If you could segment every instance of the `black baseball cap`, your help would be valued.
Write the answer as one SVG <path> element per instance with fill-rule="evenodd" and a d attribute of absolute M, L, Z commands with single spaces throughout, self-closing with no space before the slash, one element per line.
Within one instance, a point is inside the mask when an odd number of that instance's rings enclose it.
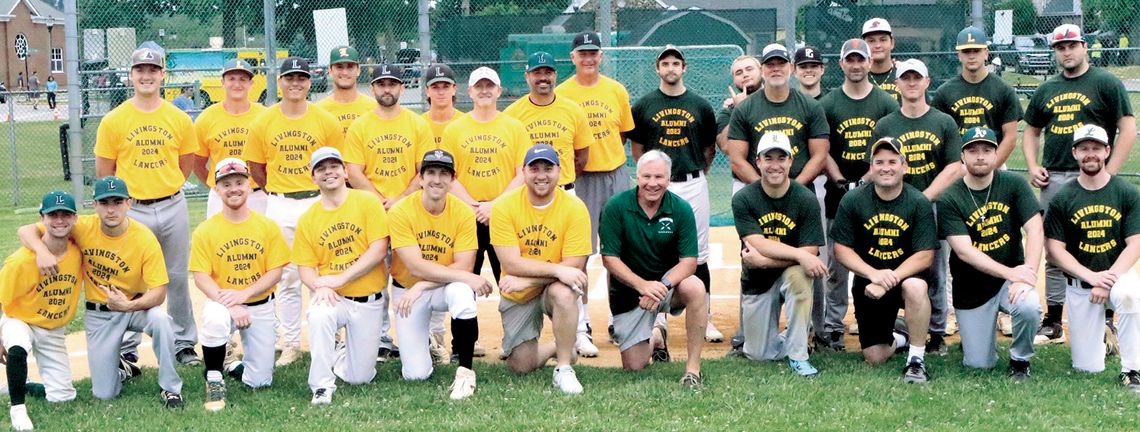
<path fill-rule="evenodd" d="M 383 64 L 373 69 L 370 83 L 375 83 L 380 80 L 385 79 L 391 79 L 402 82 L 403 70 L 401 67 L 387 64 Z"/>
<path fill-rule="evenodd" d="M 426 152 L 423 156 L 420 166 L 421 173 L 425 169 L 433 166 L 443 168 L 448 170 L 454 174 L 455 172 L 455 165 L 454 158 L 448 151 L 437 149 Z"/>
<path fill-rule="evenodd" d="M 794 62 L 796 65 L 807 64 L 823 64 L 823 60 L 819 50 L 811 46 L 805 46 L 797 50 L 794 55 Z"/>
<path fill-rule="evenodd" d="M 761 63 L 765 63 L 773 59 L 782 59 L 789 62 L 791 59 L 785 47 L 780 44 L 773 43 L 768 45 L 763 49 L 761 57 Z"/>
<path fill-rule="evenodd" d="M 292 74 L 301 74 L 311 78 L 311 74 L 308 60 L 301 57 L 287 57 L 282 61 L 278 76 L 280 77 Z"/>
<path fill-rule="evenodd" d="M 588 31 L 577 34 L 575 37 L 572 44 L 572 51 L 593 50 L 601 50 L 600 41 L 599 33 Z"/>
<path fill-rule="evenodd" d="M 437 82 L 447 82 L 452 84 L 456 84 L 454 71 L 447 65 L 440 63 L 435 63 L 428 66 L 424 74 L 425 86 L 429 86 Z"/>

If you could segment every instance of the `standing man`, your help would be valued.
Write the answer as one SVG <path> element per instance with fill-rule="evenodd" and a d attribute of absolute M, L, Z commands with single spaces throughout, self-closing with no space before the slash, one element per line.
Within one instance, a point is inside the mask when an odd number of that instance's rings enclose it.
<path fill-rule="evenodd" d="M 810 46 L 806 46 L 796 50 L 794 57 L 794 73 L 799 85 L 798 90 L 804 94 L 817 100 L 821 100 L 831 90 L 822 87 L 821 81 L 826 69 L 820 52 L 814 47 Z"/>
<path fill-rule="evenodd" d="M 380 310 L 385 303 L 381 302 L 388 277 L 385 261 L 388 249 L 389 225 L 382 202 L 375 195 L 347 188 L 347 175 L 341 155 L 335 148 L 323 147 L 314 152 L 311 160 L 312 180 L 320 189 L 320 198 L 299 218 L 292 256 L 300 271 L 301 280 L 310 290 L 310 305 L 308 314 L 311 354 L 308 383 L 313 394 L 311 405 L 330 405 L 338 377 L 347 384 L 354 385 L 370 382 L 376 374 L 376 354 L 380 346 Z M 346 328 L 343 346 L 334 346 L 335 335 L 341 328 Z"/>
<path fill-rule="evenodd" d="M 202 341 L 206 380 L 206 400 L 204 406 L 208 411 L 219 411 L 225 408 L 226 387 L 223 380 L 224 370 L 253 389 L 267 387 L 272 383 L 275 333 L 274 292 L 284 266 L 289 263 L 290 253 L 288 244 L 276 223 L 248 206 L 251 189 L 249 182 L 250 172 L 244 161 L 235 157 L 218 161 L 214 170 L 215 186 L 223 206 L 220 214 L 210 217 L 195 229 L 192 239 L 190 268 L 197 286 L 207 298 L 202 305 Z M 234 331 L 240 331 L 244 354 L 241 361 L 233 364 L 225 364 L 227 345 Z"/>
<path fill-rule="evenodd" d="M 429 121 L 435 140 L 435 148 L 438 148 L 441 143 L 444 131 L 449 124 L 464 114 L 455 108 L 456 93 L 457 89 L 454 72 L 447 64 L 435 63 L 429 65 L 425 70 L 423 75 L 425 91 L 429 108 L 422 115 L 424 119 Z M 433 329 L 435 326 L 433 317 Z"/>
<path fill-rule="evenodd" d="M 492 242 L 503 264 L 503 274 L 499 283 L 501 298 L 499 307 L 503 325 L 503 349 L 509 367 L 517 373 L 527 373 L 542 367 L 552 356 L 557 360 L 553 375 L 553 385 L 565 394 L 581 394 L 583 389 L 571 365 L 578 310 L 576 297 L 582 296 L 588 280 L 583 270 L 591 251 L 589 247 L 590 225 L 586 224 L 588 211 L 580 199 L 557 187 L 560 165 L 556 151 L 548 145 L 540 144 L 532 147 L 525 153 L 524 164 L 525 186 L 510 191 L 495 201 L 491 232 Z M 540 345 L 537 340 L 542 330 L 544 315 L 551 318 L 555 341 L 554 345 Z"/>
<path fill-rule="evenodd" d="M 868 20 L 863 24 L 862 33 L 862 38 L 869 46 L 871 54 L 871 63 L 869 71 L 869 78 L 874 85 L 885 91 L 901 103 L 901 93 L 895 81 L 902 75 L 896 73 L 896 64 L 892 56 L 892 52 L 895 47 L 895 42 L 890 24 L 885 19 L 876 17 Z"/>
<path fill-rule="evenodd" d="M 215 190 L 216 181 L 215 176 L 209 174 L 211 164 L 216 165 L 223 159 L 232 158 L 244 159 L 245 149 L 249 139 L 250 125 L 266 108 L 262 105 L 249 102 L 248 95 L 254 74 L 250 65 L 243 60 L 233 59 L 224 63 L 222 75 L 222 86 L 226 97 L 221 103 L 212 105 L 201 112 L 195 122 L 199 145 L 194 166 L 195 173 L 200 180 L 204 179 L 210 189 L 207 204 L 206 219 L 222 211 L 223 199 Z M 252 191 L 247 199 L 249 208 L 265 215 L 267 196 L 260 184 L 251 180 L 250 185 Z"/>
<path fill-rule="evenodd" d="M 1140 321 L 1137 316 L 1140 310 L 1140 278 L 1134 268 L 1140 252 L 1140 194 L 1133 185 L 1109 172 L 1106 163 L 1112 152 L 1109 135 L 1104 128 L 1091 124 L 1080 127 L 1074 135 L 1071 155 L 1080 163 L 1080 175 L 1061 189 L 1049 203 L 1045 218 L 1045 229 L 1047 260 L 1062 270 L 1066 280 L 1066 300 L 1069 306 L 1069 326 L 1073 368 L 1081 371 L 1100 372 L 1105 369 L 1105 309 L 1112 306 L 1119 317 L 1120 381 L 1130 392 L 1140 392 Z"/>
<path fill-rule="evenodd" d="M 825 184 L 824 210 L 827 230 L 832 228 L 840 201 L 847 192 L 859 186 L 869 170 L 867 154 L 873 131 L 879 120 L 899 109 L 897 102 L 889 94 L 872 84 L 867 77 L 871 57 L 868 46 L 862 39 L 853 38 L 843 43 L 838 63 L 844 75 L 844 82 L 840 88 L 831 92 L 821 101 L 830 130 L 829 137 L 830 146 L 827 173 L 831 180 Z M 813 322 L 815 349 L 845 350 L 843 321 L 848 311 L 849 292 L 848 271 L 836 259 L 833 240 L 829 238 L 827 246 L 821 254 L 825 259 L 829 272 L 826 285 L 817 283 L 813 295 Z"/>
<path fill-rule="evenodd" d="M 810 322 L 813 280 L 827 277 L 826 265 L 818 257 L 818 248 L 825 243 L 817 199 L 808 188 L 791 180 L 792 150 L 787 136 L 779 132 L 767 132 L 758 143 L 756 161 L 763 175 L 759 181 L 748 185 L 733 197 L 732 206 L 736 229 L 743 243 L 741 281 L 743 318 L 741 324 L 744 335 L 743 354 L 752 360 L 777 360 L 787 357 L 791 369 L 800 376 L 815 377 L 819 372 L 808 360 L 808 329 Z M 780 313 L 786 300 L 788 306 L 787 331 L 779 335 Z"/>
<path fill-rule="evenodd" d="M 5 365 L 10 405 L 10 418 L 13 429 L 23 431 L 34 430 L 25 403 L 27 392 L 28 358 L 34 347 L 35 360 L 45 387 L 47 401 L 56 403 L 74 400 L 76 393 L 72 380 L 70 361 L 65 343 L 66 326 L 73 318 L 78 307 L 82 261 L 81 252 L 71 240 L 71 234 L 77 220 L 75 199 L 63 191 L 52 191 L 43 197 L 40 209 L 40 221 L 46 231 L 40 239 L 57 262 L 57 273 L 41 275 L 36 262 L 36 254 L 31 249 L 22 247 L 7 258 L 0 272 L 0 303 L 4 313 L 0 320 L 0 358 Z"/>
<path fill-rule="evenodd" d="M 316 105 L 326 110 L 335 117 L 342 130 L 346 134 L 349 128 L 356 119 L 376 108 L 377 104 L 375 100 L 364 95 L 358 90 L 358 82 L 361 72 L 359 61 L 359 54 L 355 48 L 343 45 L 333 48 L 330 52 L 329 76 L 333 79 L 334 86 L 332 94 L 319 101 Z M 403 76 L 397 76 L 397 80 L 401 80 Z M 396 103 L 399 103 L 398 97 Z"/>
<path fill-rule="evenodd" d="M 1080 28 L 1070 23 L 1056 27 L 1049 39 L 1057 61 L 1061 68 L 1061 73 L 1049 79 L 1034 92 L 1025 111 L 1026 126 L 1022 143 L 1032 185 L 1041 189 L 1041 203 L 1048 213 L 1050 199 L 1066 184 L 1078 177 L 1080 166 L 1070 155 L 1072 135 L 1079 127 L 1090 124 L 1102 127 L 1106 132 L 1109 145 L 1117 155 L 1128 156 L 1136 139 L 1136 124 L 1129 97 L 1121 81 L 1101 68 L 1091 67 L 1088 62 L 1087 46 Z M 1046 267 L 1047 308 L 1037 339 L 1037 343 L 1063 343 L 1062 317 L 1066 294 L 1064 274 L 1049 262 Z M 1128 157 L 1118 157 L 1107 161 L 1104 168 L 1110 176 L 1118 173 Z"/>
<path fill-rule="evenodd" d="M 135 94 L 100 120 L 94 151 L 96 158 L 96 176 L 100 178 L 115 175 L 130 185 L 133 193 L 129 217 L 149 228 L 161 246 L 169 279 L 167 309 L 174 322 L 174 345 L 178 362 L 185 365 L 200 365 L 200 359 L 194 349 L 197 342 L 196 328 L 188 286 L 189 235 L 188 208 L 181 190 L 193 167 L 198 144 L 194 127 L 189 116 L 162 98 L 159 91 L 165 76 L 163 54 L 151 48 L 139 48 L 132 53 L 130 75 Z M 137 361 L 138 334 L 132 334 L 124 343 L 124 352 L 130 360 Z"/>
<path fill-rule="evenodd" d="M 743 55 L 736 58 L 730 67 L 730 73 L 733 84 L 728 87 L 729 95 L 723 102 L 721 107 L 716 116 L 718 134 L 717 139 L 717 147 L 724 153 L 728 154 L 727 135 L 732 112 L 737 105 L 750 95 L 760 91 L 762 84 L 761 71 L 762 67 L 758 59 L 751 55 Z"/>
<path fill-rule="evenodd" d="M 668 45 L 658 54 L 655 67 L 660 80 L 658 89 L 643 96 L 633 106 L 635 129 L 629 133 L 632 157 L 639 160 L 646 151 L 660 150 L 671 158 L 668 189 L 688 203 L 694 212 L 697 233 L 698 255 L 695 273 L 708 292 L 711 286 L 711 275 L 708 267 L 710 207 L 707 172 L 715 155 L 716 119 L 712 107 L 703 97 L 688 91 L 683 81 L 686 65 L 683 53 L 676 46 Z M 705 339 L 710 342 L 722 342 L 725 336 L 712 324 L 711 317 L 706 327 Z"/>
<path fill-rule="evenodd" d="M 615 337 L 619 343 L 623 369 L 639 371 L 649 364 L 652 352 L 665 348 L 666 335 L 663 319 L 657 317 L 667 312 L 677 317 L 687 308 L 686 326 L 687 360 L 681 384 L 690 387 L 699 387 L 704 382 L 700 372 L 700 355 L 703 344 L 703 326 L 706 322 L 707 297 L 701 281 L 693 274 L 696 268 L 697 236 L 693 210 L 681 197 L 668 190 L 672 170 L 670 156 L 659 150 L 651 150 L 638 158 L 637 187 L 619 194 L 610 200 L 603 212 L 599 232 L 602 244 L 603 263 L 609 272 L 610 308 L 614 317 Z"/>
<path fill-rule="evenodd" d="M 308 61 L 297 56 L 284 59 L 278 78 L 278 88 L 282 89 L 283 100 L 269 108 L 252 123 L 244 157 L 248 161 L 253 181 L 264 186 L 268 194 L 265 213 L 281 228 L 287 242 L 292 243 L 299 216 L 318 201 L 319 191 L 309 175 L 312 152 L 323 146 L 341 148 L 343 140 L 343 133 L 335 118 L 323 109 L 306 101 L 312 84 Z M 296 264 L 285 266 L 276 294 L 278 306 L 277 323 L 282 351 L 275 366 L 284 366 L 300 358 L 301 304 L 301 284 Z"/>
<path fill-rule="evenodd" d="M 33 71 L 31 76 L 28 81 L 29 85 L 29 89 L 32 93 L 29 94 L 29 98 L 31 99 L 33 106 L 33 110 L 38 110 L 39 95 L 40 85 L 40 81 L 38 75 L 38 71 Z"/>
<path fill-rule="evenodd" d="M 989 41 L 984 31 L 975 27 L 967 27 L 958 34 L 956 49 L 961 66 L 961 74 L 949 80 L 937 89 L 931 99 L 931 106 L 952 116 L 963 134 L 968 130 L 977 127 L 985 127 L 994 131 L 998 140 L 997 167 L 1003 166 L 1017 143 L 1017 124 L 1022 115 L 1021 105 L 1013 88 L 999 76 L 989 73 L 987 66 L 989 55 L 988 45 Z"/>
<path fill-rule="evenodd" d="M 907 157 L 896 139 L 888 137 L 877 140 L 870 148 L 870 183 L 848 193 L 841 202 L 830 235 L 835 242 L 835 251 L 838 261 L 855 275 L 852 290 L 856 320 L 860 328 L 859 339 L 865 361 L 871 364 L 883 364 L 897 351 L 909 348 L 903 373 L 903 380 L 910 383 L 925 383 L 928 379 L 924 359 L 930 315 L 930 304 L 926 278 L 921 275 L 929 270 L 937 242 L 936 229 L 931 223 L 934 217 L 931 205 L 917 189 L 903 181 L 907 168 Z M 904 308 L 906 333 L 895 330 L 899 308 Z"/>

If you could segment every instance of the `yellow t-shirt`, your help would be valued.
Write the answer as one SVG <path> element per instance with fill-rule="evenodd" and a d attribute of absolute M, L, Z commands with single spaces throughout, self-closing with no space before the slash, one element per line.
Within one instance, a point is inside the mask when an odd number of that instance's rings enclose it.
<path fill-rule="evenodd" d="M 516 174 L 516 168 L 522 164 L 522 157 L 529 148 L 529 139 L 521 122 L 510 116 L 500 113 L 489 122 L 479 122 L 470 115 L 465 115 L 452 122 L 445 130 L 440 147 L 453 155 L 456 163 L 457 179 L 474 199 L 481 201 L 491 201 L 503 193 Z"/>
<path fill-rule="evenodd" d="M 290 250 L 278 225 L 267 217 L 255 212 L 250 212 L 250 218 L 240 223 L 229 222 L 220 212 L 200 224 L 194 231 L 191 242 L 190 272 L 206 273 L 222 289 L 239 290 L 247 288 L 256 282 L 266 273 L 289 263 Z M 261 295 L 248 299 L 252 302 L 267 298 L 276 288 L 272 288 Z"/>
<path fill-rule="evenodd" d="M 211 189 L 217 184 L 213 175 L 214 164 L 226 158 L 238 158 L 244 160 L 244 151 L 250 131 L 249 126 L 266 108 L 262 105 L 252 102 L 249 109 L 244 113 L 236 115 L 228 113 L 221 103 L 216 103 L 202 111 L 195 120 L 195 126 L 199 142 L 197 155 L 208 158 L 207 169 L 208 175 L 204 180 Z M 252 188 L 260 187 L 251 178 L 250 183 Z"/>
<path fill-rule="evenodd" d="M 246 159 L 251 162 L 266 164 L 267 179 L 266 190 L 273 193 L 287 193 L 303 191 L 314 191 L 318 189 L 311 179 L 310 163 L 312 152 L 321 147 L 333 147 L 341 150 L 343 142 L 343 133 L 335 118 L 323 109 L 313 104 L 309 104 L 305 114 L 295 119 L 286 117 L 280 110 L 280 104 L 275 104 L 267 109 L 254 120 L 250 128 L 250 133 L 245 152 Z"/>
<path fill-rule="evenodd" d="M 439 149 L 443 137 L 443 133 L 447 126 L 449 125 L 457 119 L 465 114 L 455 109 L 454 115 L 445 122 L 440 123 L 432 120 L 429 112 L 422 113 L 422 118 L 428 121 L 434 138 L 434 149 Z"/>
<path fill-rule="evenodd" d="M 316 268 L 320 276 L 343 273 L 366 251 L 371 243 L 389 237 L 389 223 L 382 203 L 376 195 L 356 190 L 349 190 L 349 195 L 337 209 L 325 209 L 319 199 L 298 220 L 292 255 L 294 263 L 300 266 Z M 356 297 L 374 294 L 386 287 L 388 275 L 386 265 L 382 262 L 366 274 L 343 286 L 337 291 L 339 295 Z"/>
<path fill-rule="evenodd" d="M 338 123 L 342 129 L 342 133 L 346 134 L 352 123 L 357 119 L 366 113 L 376 108 L 378 104 L 375 99 L 362 94 L 358 94 L 356 99 L 350 103 L 342 103 L 335 101 L 331 94 L 315 104 L 334 116 Z"/>
<path fill-rule="evenodd" d="M 504 111 L 524 124 L 529 137 L 529 145 L 542 144 L 551 145 L 558 153 L 561 169 L 559 185 L 564 185 L 575 182 L 576 176 L 574 168 L 575 155 L 574 151 L 589 147 L 593 140 L 593 135 L 588 123 L 585 112 L 577 103 L 564 97 L 558 97 L 549 105 L 539 106 L 530 101 L 529 97 L 524 96 L 513 103 Z"/>
<path fill-rule="evenodd" d="M 140 111 L 129 99 L 111 111 L 99 123 L 94 151 L 95 156 L 116 160 L 115 175 L 123 179 L 129 187 L 132 197 L 136 199 L 154 199 L 173 195 L 180 190 L 185 181 L 179 162 L 179 156 L 196 153 L 199 146 L 194 127 L 189 116 L 167 101 L 163 101 L 157 110 L 150 112 Z"/>
<path fill-rule="evenodd" d="M 120 236 L 112 237 L 102 233 L 100 221 L 97 215 L 80 215 L 71 235 L 83 255 L 83 268 L 86 299 L 92 302 L 106 304 L 106 296 L 96 285 L 114 286 L 124 293 L 128 299 L 133 299 L 156 287 L 166 285 L 169 280 L 160 244 L 154 234 L 142 223 L 128 218 L 129 224 L 126 232 Z M 44 232 L 44 227 L 40 224 L 40 231 Z"/>
<path fill-rule="evenodd" d="M 425 151 L 434 148 L 432 133 L 427 122 L 410 110 L 402 107 L 400 114 L 392 119 L 382 119 L 373 112 L 366 113 L 350 126 L 345 142 L 343 155 L 345 162 L 362 165 L 364 174 L 376 189 L 386 198 L 395 198 L 405 191 L 415 176 L 417 165 Z"/>
<path fill-rule="evenodd" d="M 77 246 L 69 241 L 66 253 L 58 263 L 59 273 L 50 277 L 44 277 L 39 274 L 34 251 L 22 247 L 7 258 L 0 273 L 0 302 L 3 306 L 4 314 L 30 325 L 46 329 L 57 329 L 67 324 L 74 316 L 78 307 L 81 270 L 81 253 Z"/>
<path fill-rule="evenodd" d="M 389 220 L 391 227 L 391 246 L 393 253 L 391 272 L 394 280 L 405 288 L 409 288 L 421 280 L 411 275 L 395 250 L 402 247 L 418 246 L 424 259 L 447 267 L 453 263 L 455 252 L 476 250 L 478 246 L 474 211 L 459 199 L 447 194 L 444 212 L 438 215 L 433 215 L 424 208 L 422 200 L 422 191 L 417 191 L 398 202 L 390 209 Z"/>
<path fill-rule="evenodd" d="M 590 172 L 606 172 L 616 169 L 626 162 L 625 146 L 620 134 L 634 129 L 634 122 L 631 110 L 630 97 L 625 87 L 617 81 L 605 76 L 600 76 L 598 83 L 590 87 L 584 87 L 575 82 L 576 77 L 572 76 L 556 88 L 557 94 L 578 102 L 585 112 L 593 134 L 588 159 L 584 170 Z"/>
<path fill-rule="evenodd" d="M 506 193 L 493 204 L 489 230 L 491 245 L 496 246 L 518 246 L 523 258 L 559 264 L 566 257 L 591 255 L 591 228 L 587 208 L 580 199 L 559 188 L 554 189 L 554 199 L 546 208 L 538 209 L 530 203 L 527 196 L 527 187 L 523 186 Z M 533 288 L 510 294 L 502 293 L 503 297 L 518 303 L 526 303 L 541 294 L 541 289 Z"/>

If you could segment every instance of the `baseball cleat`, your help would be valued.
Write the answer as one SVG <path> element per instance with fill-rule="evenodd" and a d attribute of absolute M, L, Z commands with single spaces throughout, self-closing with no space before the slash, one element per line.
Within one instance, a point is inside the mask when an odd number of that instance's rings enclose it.
<path fill-rule="evenodd" d="M 1106 348 L 1106 355 L 1112 356 L 1117 355 L 1120 353 L 1118 334 L 1115 324 L 1110 320 L 1106 320 L 1105 338 Z"/>
<path fill-rule="evenodd" d="M 377 358 L 376 361 L 382 363 L 387 362 L 388 360 L 396 358 L 397 356 L 393 354 L 393 350 L 387 347 L 381 346 L 378 350 Z"/>
<path fill-rule="evenodd" d="M 912 384 L 924 384 L 929 380 L 923 361 L 917 358 L 911 358 L 904 369 L 902 379 L 906 382 Z"/>
<path fill-rule="evenodd" d="M 579 355 L 590 358 L 597 357 L 599 352 L 598 347 L 593 344 L 591 335 L 587 332 L 579 332 L 576 336 L 575 348 Z"/>
<path fill-rule="evenodd" d="M 121 382 L 125 382 L 130 379 L 141 375 L 141 369 L 133 362 L 129 361 L 125 355 L 120 355 L 119 373 Z"/>
<path fill-rule="evenodd" d="M 34 426 L 27 413 L 26 404 L 19 404 L 21 405 L 11 406 L 10 411 L 11 425 L 13 430 L 20 431 L 29 431 L 34 430 Z"/>
<path fill-rule="evenodd" d="M 998 326 L 1002 335 L 1008 337 L 1012 336 L 1013 333 L 1011 316 L 1003 313 L 999 315 L 998 320 Z"/>
<path fill-rule="evenodd" d="M 332 392 L 325 388 L 318 388 L 314 393 L 310 403 L 315 406 L 318 405 L 330 405 L 332 401 Z"/>
<path fill-rule="evenodd" d="M 931 333 L 929 336 L 929 340 L 926 345 L 925 349 L 927 354 L 929 354 L 944 357 L 948 354 L 948 348 L 944 340 L 944 336 L 936 333 Z"/>
<path fill-rule="evenodd" d="M 1034 339 L 1034 345 L 1055 344 L 1062 344 L 1066 341 L 1061 323 L 1059 321 L 1052 323 L 1043 323 Z"/>
<path fill-rule="evenodd" d="M 188 347 L 178 350 L 175 355 L 175 359 L 179 364 L 187 366 L 200 366 L 202 363 L 200 358 L 193 348 Z"/>
<path fill-rule="evenodd" d="M 703 386 L 703 376 L 697 373 L 686 372 L 680 381 L 681 385 L 685 386 L 689 388 L 694 389 L 699 388 Z"/>
<path fill-rule="evenodd" d="M 450 355 L 444 347 L 444 334 L 440 333 L 431 333 L 429 340 L 429 351 L 433 361 L 435 364 L 440 365 L 447 364 L 450 360 Z"/>
<path fill-rule="evenodd" d="M 180 409 L 184 407 L 184 402 L 181 395 L 177 393 L 174 393 L 163 390 L 160 394 L 160 398 L 161 398 L 165 407 L 169 409 Z"/>
<path fill-rule="evenodd" d="M 285 347 L 281 352 L 281 354 L 275 364 L 275 366 L 280 367 L 288 365 L 298 360 L 301 356 L 301 351 L 299 347 L 290 345 Z"/>
<path fill-rule="evenodd" d="M 1140 393 L 1140 372 L 1133 370 L 1126 372 L 1122 372 L 1119 376 L 1125 389 L 1134 393 Z"/>
<path fill-rule="evenodd" d="M 223 410 L 226 405 L 226 387 L 224 381 L 221 380 L 219 376 L 217 381 L 213 381 L 207 380 L 206 385 L 206 400 L 203 407 L 210 412 L 217 412 Z"/>
<path fill-rule="evenodd" d="M 714 324 L 710 320 L 707 324 L 705 334 L 705 338 L 706 342 L 713 343 L 719 343 L 724 341 L 724 337 L 723 333 L 718 330 Z"/>
<path fill-rule="evenodd" d="M 553 385 L 566 394 L 580 394 L 583 392 L 583 388 L 578 380 L 572 367 L 569 365 L 555 368 L 553 375 Z"/>
<path fill-rule="evenodd" d="M 486 348 L 481 345 L 477 340 L 474 345 L 473 354 L 474 357 L 484 357 L 486 354 Z"/>
<path fill-rule="evenodd" d="M 457 368 L 455 378 L 451 388 L 450 400 L 461 400 L 466 398 L 472 396 L 476 389 L 476 373 L 470 369 L 461 366 Z"/>
<path fill-rule="evenodd" d="M 662 342 L 661 347 L 653 347 L 652 350 L 651 358 L 654 363 L 667 363 L 671 361 L 671 357 L 668 351 L 667 342 L 667 330 L 665 326 L 661 325 L 655 325 L 654 329 L 660 333 L 661 341 Z M 651 338 L 651 344 L 652 342 L 652 336 Z"/>
<path fill-rule="evenodd" d="M 801 361 L 795 360 L 789 360 L 789 365 L 792 370 L 799 375 L 805 377 L 814 377 L 818 375 L 819 371 L 806 360 Z"/>
<path fill-rule="evenodd" d="M 1009 377 L 1016 383 L 1024 382 L 1031 377 L 1030 366 L 1030 362 L 1028 361 L 1011 360 L 1009 368 Z"/>

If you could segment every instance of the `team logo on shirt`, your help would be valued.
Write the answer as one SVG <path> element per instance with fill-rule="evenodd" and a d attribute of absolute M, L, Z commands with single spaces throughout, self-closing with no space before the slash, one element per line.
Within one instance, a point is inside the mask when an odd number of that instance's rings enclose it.
<path fill-rule="evenodd" d="M 524 227 L 516 233 L 517 237 L 520 241 L 521 250 L 527 257 L 534 258 L 541 258 L 543 250 L 550 247 L 558 240 L 559 236 L 555 231 L 543 224 L 533 224 Z"/>
<path fill-rule="evenodd" d="M 895 243 L 910 227 L 909 223 L 900 216 L 890 213 L 875 213 L 863 225 L 863 229 L 874 238 L 873 243 L 866 252 L 870 256 L 883 261 L 891 261 L 903 257 L 906 253 L 901 245 Z"/>
<path fill-rule="evenodd" d="M 757 221 L 761 228 L 761 235 L 770 240 L 781 242 L 783 238 L 789 235 L 797 226 L 796 222 L 790 217 L 784 213 L 773 211 L 761 216 Z"/>
<path fill-rule="evenodd" d="M 1092 103 L 1091 99 L 1087 96 L 1078 92 L 1067 92 L 1055 96 L 1048 101 L 1045 106 L 1045 110 L 1053 114 L 1054 116 L 1053 120 L 1048 127 L 1047 131 L 1052 134 L 1071 135 L 1079 128 L 1084 125 L 1083 119 L 1078 119 L 1077 114 L 1081 113 L 1085 107 Z"/>
<path fill-rule="evenodd" d="M 160 150 L 164 147 L 171 146 L 177 146 L 175 135 L 160 125 L 148 124 L 139 126 L 129 132 L 125 139 L 129 147 L 135 150 L 134 157 L 130 159 L 131 165 L 137 168 L 148 169 L 158 169 L 166 167 L 169 163 Z"/>
<path fill-rule="evenodd" d="M 950 110 L 956 114 L 962 126 L 960 132 L 963 133 L 969 128 L 981 126 L 988 126 L 984 117 L 988 111 L 995 109 L 994 103 L 982 96 L 967 96 L 956 101 L 951 105 Z"/>
<path fill-rule="evenodd" d="M 674 219 L 669 217 L 664 217 L 659 220 L 658 225 L 658 234 L 672 234 L 674 231 Z"/>
<path fill-rule="evenodd" d="M 1009 232 L 1002 230 L 1000 225 L 1008 219 L 1011 208 L 1008 204 L 999 202 L 989 202 L 969 214 L 966 220 L 966 225 L 978 235 L 971 236 L 974 240 L 971 244 L 980 251 L 986 253 L 997 250 L 1005 246 L 1011 239 Z"/>
<path fill-rule="evenodd" d="M 685 135 L 685 130 L 689 128 L 691 124 L 696 123 L 696 119 L 694 115 L 686 110 L 678 108 L 666 108 L 652 115 L 652 120 L 663 133 L 658 138 L 658 144 L 665 147 L 681 147 L 690 143 L 690 138 Z"/>
<path fill-rule="evenodd" d="M 843 139 L 846 144 L 842 151 L 841 158 L 848 161 L 866 161 L 867 146 L 872 136 L 873 130 L 876 124 L 876 120 L 868 117 L 856 117 L 842 121 L 835 130 Z"/>
<path fill-rule="evenodd" d="M 1078 244 L 1078 248 L 1085 253 L 1098 254 L 1110 252 L 1120 245 L 1115 235 L 1123 215 L 1119 210 L 1111 206 L 1102 204 L 1094 204 L 1080 208 L 1072 214 L 1069 222 L 1080 230 L 1083 234 Z"/>
<path fill-rule="evenodd" d="M 907 175 L 922 175 L 937 169 L 937 161 L 933 159 L 936 152 L 943 144 L 939 136 L 931 132 L 923 130 L 916 130 L 901 134 L 898 138 L 908 162 Z"/>

